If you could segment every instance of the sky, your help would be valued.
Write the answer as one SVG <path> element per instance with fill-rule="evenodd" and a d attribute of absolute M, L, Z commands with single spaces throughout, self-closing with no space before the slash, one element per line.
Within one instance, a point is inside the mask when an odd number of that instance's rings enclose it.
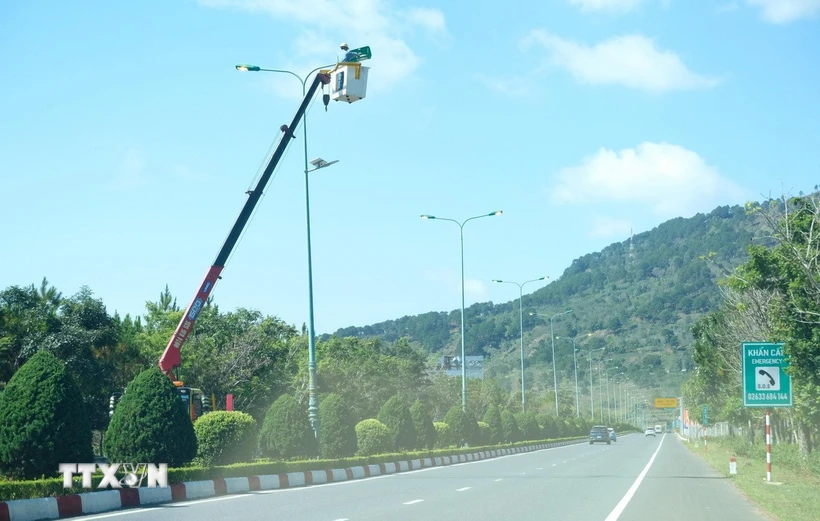
<path fill-rule="evenodd" d="M 113 313 L 139 315 L 167 284 L 183 308 L 189 303 L 222 244 L 284 123 L 290 123 L 301 99 L 301 83 L 287 74 L 236 71 L 236 63 L 305 73 L 338 60 L 341 43 L 372 48 L 366 98 L 353 103 L 313 101 L 307 119 L 309 157 L 340 161 L 309 176 L 316 333 L 461 306 L 459 227 L 453 222 L 419 219 L 422 213 L 459 220 L 503 209 L 503 215 L 472 220 L 463 227 L 467 303 L 517 299 L 517 288 L 491 280 L 557 279 L 576 258 L 651 229 L 669 219 L 770 196 L 809 190 L 820 181 L 820 0 L 573 0 L 438 2 L 423 0 L 168 0 L 70 2 L 6 0 L 0 9 L 0 172 L 0 286 L 38 284 L 44 276 L 67 296 L 88 285 Z M 293 141 L 213 292 L 220 309 L 254 308 L 300 327 L 308 317 L 307 250 L 302 138 Z M 545 283 L 525 285 L 527 294 Z"/>

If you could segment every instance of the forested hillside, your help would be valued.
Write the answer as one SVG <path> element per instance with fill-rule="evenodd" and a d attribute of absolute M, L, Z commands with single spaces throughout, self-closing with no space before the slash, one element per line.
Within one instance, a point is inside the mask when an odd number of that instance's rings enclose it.
<path fill-rule="evenodd" d="M 692 342 L 690 327 L 699 316 L 720 306 L 720 294 L 716 280 L 747 259 L 746 248 L 760 228 L 757 218 L 738 206 L 723 206 L 705 215 L 672 219 L 647 232 L 576 259 L 556 281 L 524 298 L 524 321 L 527 370 L 536 389 L 552 383 L 552 371 L 545 373 L 551 360 L 549 319 L 527 313 L 551 315 L 571 308 L 574 313 L 555 319 L 556 356 L 563 380 L 574 378 L 571 339 L 579 335 L 576 346 L 584 350 L 606 347 L 605 368 L 618 368 L 639 385 L 677 390 L 692 362 L 687 350 Z M 508 387 L 518 381 L 520 359 L 517 351 L 519 339 L 518 303 L 517 299 L 504 303 L 477 303 L 466 310 L 467 354 L 489 357 L 484 369 L 490 375 L 509 380 Z M 449 312 L 432 312 L 360 327 L 338 329 L 335 336 L 378 337 L 391 341 L 406 336 L 422 345 L 430 355 L 457 354 L 460 350 L 460 309 Z M 586 358 L 578 360 L 578 378 L 582 384 L 589 381 Z M 599 352 L 592 355 L 595 360 L 601 359 Z"/>

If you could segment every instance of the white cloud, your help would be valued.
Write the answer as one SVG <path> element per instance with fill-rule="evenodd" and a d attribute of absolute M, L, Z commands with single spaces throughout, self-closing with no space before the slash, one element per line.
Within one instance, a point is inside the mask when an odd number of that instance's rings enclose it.
<path fill-rule="evenodd" d="M 522 99 L 528 97 L 535 99 L 533 96 L 532 83 L 536 80 L 530 79 L 526 79 L 520 76 L 516 76 L 506 79 L 494 76 L 489 76 L 482 74 L 478 74 L 474 76 L 489 89 L 515 99 Z"/>
<path fill-rule="evenodd" d="M 609 11 L 624 12 L 632 10 L 639 6 L 644 0 L 568 0 L 570 4 L 581 6 L 581 12 L 604 11 Z"/>
<path fill-rule="evenodd" d="M 135 187 L 145 182 L 142 174 L 144 166 L 144 161 L 141 155 L 138 151 L 132 149 L 127 152 L 126 156 L 120 166 L 117 174 L 114 178 L 110 186 L 116 189 L 126 189 Z"/>
<path fill-rule="evenodd" d="M 400 81 L 413 74 L 422 61 L 403 39 L 414 34 L 414 29 L 419 28 L 438 34 L 447 33 L 443 12 L 435 9 L 415 8 L 403 12 L 391 9 L 386 0 L 198 0 L 201 5 L 214 8 L 231 8 L 264 13 L 278 20 L 298 24 L 302 32 L 288 56 L 292 63 L 281 63 L 276 66 L 298 70 L 306 63 L 329 63 L 342 56 L 338 46 L 343 40 L 353 48 L 367 45 L 371 47 L 374 57 L 366 64 L 378 70 L 378 74 L 370 74 L 368 91 L 380 90 Z"/>
<path fill-rule="evenodd" d="M 486 284 L 482 281 L 474 279 L 465 278 L 465 295 L 469 298 L 477 300 L 486 300 L 488 293 Z M 458 286 L 460 290 L 460 282 Z"/>
<path fill-rule="evenodd" d="M 557 183 L 551 194 L 552 201 L 558 204 L 616 202 L 649 206 L 656 215 L 667 218 L 686 215 L 711 209 L 717 204 L 739 203 L 747 196 L 746 191 L 730 180 L 725 178 L 696 153 L 680 146 L 664 143 L 643 142 L 634 149 L 625 149 L 618 152 L 604 148 L 584 159 L 580 165 L 563 169 L 556 175 Z"/>
<path fill-rule="evenodd" d="M 591 237 L 600 238 L 619 237 L 623 237 L 629 234 L 631 227 L 630 221 L 623 219 L 601 216 L 597 216 L 593 218 L 592 227 L 590 234 Z"/>
<path fill-rule="evenodd" d="M 717 6 L 714 10 L 718 13 L 726 13 L 738 11 L 740 8 L 740 4 L 736 1 L 730 1 Z"/>
<path fill-rule="evenodd" d="M 803 18 L 813 17 L 820 14 L 820 0 L 747 0 L 747 4 L 760 8 L 762 12 L 762 17 L 769 22 L 776 24 L 785 24 Z"/>
<path fill-rule="evenodd" d="M 688 69 L 676 53 L 656 48 L 653 40 L 641 35 L 628 35 L 617 37 L 589 46 L 565 39 L 542 30 L 534 30 L 522 42 L 522 46 L 527 48 L 534 44 L 542 45 L 548 52 L 548 64 L 567 70 L 578 82 L 594 85 L 614 84 L 655 93 L 667 91 L 706 88 L 712 87 L 721 82 L 720 78 L 704 76 Z"/>

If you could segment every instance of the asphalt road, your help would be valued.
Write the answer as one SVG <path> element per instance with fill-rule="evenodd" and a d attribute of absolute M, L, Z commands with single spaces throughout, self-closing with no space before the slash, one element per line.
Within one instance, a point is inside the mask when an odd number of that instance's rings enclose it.
<path fill-rule="evenodd" d="M 249 521 L 402 521 L 406 520 L 479 521 L 489 520 L 622 521 L 766 521 L 728 482 L 694 455 L 673 435 L 646 438 L 642 435 L 629 435 L 610 445 L 584 444 L 347 482 L 284 490 L 257 492 L 77 518 L 85 520 L 119 517 L 123 521 L 197 521 L 210 520 Z"/>

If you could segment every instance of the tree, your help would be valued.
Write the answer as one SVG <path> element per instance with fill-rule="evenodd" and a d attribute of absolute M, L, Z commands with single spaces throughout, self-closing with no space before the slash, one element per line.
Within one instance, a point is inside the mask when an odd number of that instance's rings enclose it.
<path fill-rule="evenodd" d="M 270 406 L 265 417 L 260 437 L 260 446 L 270 454 L 278 455 L 285 459 L 308 458 L 315 456 L 317 451 L 315 434 L 308 420 L 307 412 L 291 395 L 282 395 Z"/>
<path fill-rule="evenodd" d="M 181 466 L 191 461 L 197 454 L 197 440 L 193 425 L 186 406 L 178 395 L 172 382 L 157 366 L 140 373 L 127 387 L 111 419 L 104 441 L 105 455 L 110 461 L 127 462 L 143 462 L 166 463 L 172 467 Z"/>
<path fill-rule="evenodd" d="M 498 408 L 494 405 L 490 405 L 483 419 L 483 420 L 488 426 L 490 430 L 490 438 L 488 441 L 493 444 L 500 443 L 503 439 L 503 432 L 501 419 L 501 415 Z"/>
<path fill-rule="evenodd" d="M 411 450 L 416 448 L 417 435 L 410 412 L 402 400 L 397 395 L 392 397 L 380 408 L 377 419 L 387 427 L 390 431 L 394 446 L 398 450 Z"/>
<path fill-rule="evenodd" d="M 355 429 L 348 408 L 340 396 L 335 394 L 326 395 L 319 405 L 320 431 L 320 442 L 321 456 L 326 459 L 350 457 L 357 451 L 357 443 Z"/>
<path fill-rule="evenodd" d="M 53 475 L 59 463 L 74 462 L 90 462 L 93 458 L 91 443 L 91 425 L 79 389 L 61 361 L 48 351 L 40 351 L 31 357 L 14 375 L 0 396 L 0 471 L 13 479 L 31 479 Z"/>
<path fill-rule="evenodd" d="M 477 428 L 477 423 L 471 415 L 464 413 L 460 406 L 453 406 L 447 413 L 444 418 L 444 422 L 448 425 L 454 441 L 458 446 L 462 446 L 466 443 L 472 443 L 475 439 Z"/>
<path fill-rule="evenodd" d="M 410 408 L 410 413 L 416 433 L 416 447 L 420 449 L 429 449 L 434 447 L 436 439 L 436 433 L 435 428 L 431 419 L 427 412 L 425 407 L 421 400 L 416 400 Z"/>
<path fill-rule="evenodd" d="M 521 434 L 514 416 L 509 410 L 505 409 L 501 411 L 501 422 L 503 442 L 508 443 L 513 443 L 521 440 Z"/>

